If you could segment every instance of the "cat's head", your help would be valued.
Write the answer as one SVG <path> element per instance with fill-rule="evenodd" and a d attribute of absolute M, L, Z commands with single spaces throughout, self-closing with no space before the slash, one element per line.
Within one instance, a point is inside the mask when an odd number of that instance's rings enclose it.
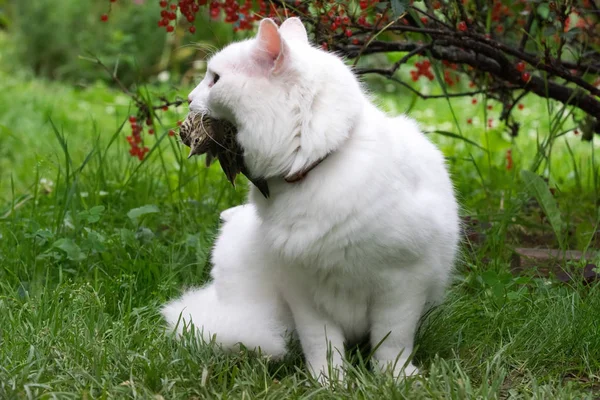
<path fill-rule="evenodd" d="M 363 110 L 364 98 L 359 83 L 351 71 L 340 58 L 310 45 L 305 28 L 298 18 L 289 18 L 279 27 L 270 19 L 262 20 L 255 38 L 231 44 L 214 55 L 209 61 L 205 77 L 189 96 L 191 111 L 209 114 L 213 118 L 229 120 L 238 127 L 238 140 L 243 149 L 246 164 L 254 177 L 289 176 L 301 171 L 328 153 L 336 150 L 350 135 Z"/>

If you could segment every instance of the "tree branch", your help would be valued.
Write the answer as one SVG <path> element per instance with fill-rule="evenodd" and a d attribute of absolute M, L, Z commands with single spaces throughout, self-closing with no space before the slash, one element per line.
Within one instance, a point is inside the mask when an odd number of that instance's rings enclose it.
<path fill-rule="evenodd" d="M 509 61 L 504 55 L 492 53 L 494 49 L 484 45 L 475 45 L 472 40 L 462 41 L 468 45 L 473 45 L 481 52 L 467 51 L 454 45 L 454 40 L 441 41 L 431 48 L 431 54 L 435 59 L 469 65 L 483 72 L 487 72 L 500 79 L 523 89 L 528 90 L 542 97 L 548 97 L 579 108 L 592 116 L 600 115 L 600 102 L 593 96 L 587 94 L 580 88 L 571 88 L 533 75 L 528 83 L 523 82 L 521 74 Z M 420 46 L 414 43 L 374 41 L 363 53 L 375 53 L 397 51 L 413 51 Z M 389 76 L 389 70 L 385 69 L 381 70 L 371 69 L 361 73 L 374 73 L 383 72 L 384 76 Z M 351 56 L 354 49 L 350 49 L 345 55 Z M 497 58 L 492 58 L 487 54 L 494 54 Z M 345 51 L 344 47 L 339 50 Z"/>

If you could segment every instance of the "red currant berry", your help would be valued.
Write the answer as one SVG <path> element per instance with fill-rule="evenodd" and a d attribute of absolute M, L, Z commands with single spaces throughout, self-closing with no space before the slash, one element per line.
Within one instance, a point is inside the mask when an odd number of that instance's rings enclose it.
<path fill-rule="evenodd" d="M 100 20 L 103 22 L 107 22 L 108 20 L 108 16 L 107 14 L 103 14 L 102 16 L 101 14 Z"/>
<path fill-rule="evenodd" d="M 531 74 L 528 72 L 523 72 L 522 75 L 522 80 L 526 82 L 530 82 L 529 81 L 531 78 Z"/>
<path fill-rule="evenodd" d="M 467 25 L 465 21 L 460 21 L 458 24 L 458 28 L 459 30 L 464 32 L 467 31 Z"/>
<path fill-rule="evenodd" d="M 168 25 L 166 29 L 168 33 L 169 32 L 173 32 L 174 31 L 174 27 L 172 25 Z"/>
<path fill-rule="evenodd" d="M 190 28 L 189 26 L 189 32 L 193 34 L 196 32 L 196 28 L 195 26 L 191 26 Z"/>
<path fill-rule="evenodd" d="M 524 71 L 526 66 L 524 62 L 522 61 L 520 61 L 520 62 L 516 64 L 516 68 L 519 72 L 523 72 Z"/>
<path fill-rule="evenodd" d="M 166 8 L 168 4 L 169 3 L 165 0 L 161 0 L 159 3 L 160 7 L 162 8 Z"/>

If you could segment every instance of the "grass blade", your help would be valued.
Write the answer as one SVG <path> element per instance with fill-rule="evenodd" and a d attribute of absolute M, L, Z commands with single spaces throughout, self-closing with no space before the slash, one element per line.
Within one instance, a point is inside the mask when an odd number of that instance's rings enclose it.
<path fill-rule="evenodd" d="M 525 184 L 527 189 L 531 195 L 535 197 L 549 221 L 562 249 L 564 244 L 562 234 L 562 220 L 557 203 L 549 189 L 547 183 L 538 175 L 528 170 L 523 170 L 521 173 L 521 177 Z"/>

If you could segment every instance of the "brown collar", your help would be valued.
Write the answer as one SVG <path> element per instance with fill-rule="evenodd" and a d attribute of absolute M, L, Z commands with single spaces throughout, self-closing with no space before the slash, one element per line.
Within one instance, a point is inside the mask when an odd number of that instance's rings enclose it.
<path fill-rule="evenodd" d="M 298 172 L 288 177 L 284 178 L 285 181 L 289 183 L 296 183 L 301 181 L 306 177 L 309 172 L 315 168 L 328 157 L 330 153 L 329 153 L 325 155 L 325 156 L 311 164 L 305 169 Z"/>

